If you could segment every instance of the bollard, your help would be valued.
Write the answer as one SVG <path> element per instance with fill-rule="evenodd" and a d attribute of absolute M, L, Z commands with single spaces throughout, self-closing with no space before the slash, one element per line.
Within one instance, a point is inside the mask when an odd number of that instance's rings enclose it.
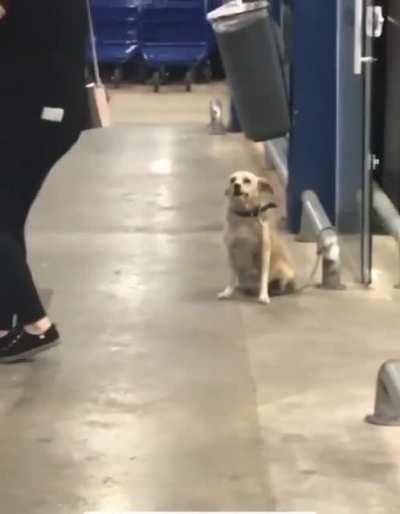
<path fill-rule="evenodd" d="M 400 426 L 400 361 L 396 360 L 389 360 L 384 363 L 379 370 L 376 389 L 375 409 L 373 414 L 366 416 L 365 421 L 370 424 L 382 426 Z"/>
<path fill-rule="evenodd" d="M 226 134 L 226 128 L 223 122 L 223 110 L 221 101 L 219 99 L 215 99 L 210 102 L 210 116 L 209 133 L 212 135 L 222 135 Z"/>

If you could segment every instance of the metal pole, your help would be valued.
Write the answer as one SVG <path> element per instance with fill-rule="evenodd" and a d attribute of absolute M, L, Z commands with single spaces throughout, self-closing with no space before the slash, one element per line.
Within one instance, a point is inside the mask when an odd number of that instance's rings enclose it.
<path fill-rule="evenodd" d="M 317 242 L 317 252 L 322 255 L 322 278 L 321 287 L 328 289 L 339 290 L 344 288 L 341 282 L 341 271 L 340 248 L 338 237 L 336 230 L 329 219 L 316 194 L 312 191 L 305 191 L 302 196 L 302 226 L 298 241 Z"/>
<path fill-rule="evenodd" d="M 313 191 L 305 191 L 302 195 L 303 207 L 308 214 L 315 233 L 318 234 L 326 229 L 332 228 L 332 225 L 325 211 L 322 206 L 318 197 Z"/>

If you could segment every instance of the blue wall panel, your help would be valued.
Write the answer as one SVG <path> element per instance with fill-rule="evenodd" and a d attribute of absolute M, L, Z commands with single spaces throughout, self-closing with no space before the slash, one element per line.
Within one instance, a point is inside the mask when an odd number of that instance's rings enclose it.
<path fill-rule="evenodd" d="M 301 193 L 307 189 L 312 189 L 317 193 L 332 222 L 335 218 L 335 170 L 336 138 L 336 0 L 292 0 L 293 14 L 292 85 L 292 126 L 289 154 L 288 211 L 290 229 L 295 232 L 299 230 L 301 210 Z"/>

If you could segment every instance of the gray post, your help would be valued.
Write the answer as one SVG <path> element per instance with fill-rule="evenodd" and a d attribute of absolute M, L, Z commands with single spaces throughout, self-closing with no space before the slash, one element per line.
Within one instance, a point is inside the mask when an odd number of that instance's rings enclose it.
<path fill-rule="evenodd" d="M 341 271 L 340 248 L 338 237 L 336 230 L 329 219 L 316 194 L 312 191 L 305 191 L 302 196 L 302 209 L 301 230 L 297 241 L 308 242 L 317 242 L 317 252 L 322 255 L 322 278 L 321 287 L 328 289 L 339 290 L 344 288 L 341 282 Z"/>
<path fill-rule="evenodd" d="M 215 99 L 210 102 L 210 116 L 209 133 L 212 135 L 224 135 L 227 131 L 224 125 L 223 120 L 223 113 L 222 104 L 219 99 Z"/>
<path fill-rule="evenodd" d="M 391 360 L 384 363 L 381 367 L 378 374 L 375 404 L 375 410 L 372 415 L 368 415 L 365 419 L 367 423 L 384 426 L 400 426 L 400 361 L 396 360 Z"/>
<path fill-rule="evenodd" d="M 400 215 L 396 208 L 388 197 L 378 185 L 374 182 L 372 191 L 373 197 L 373 207 L 376 214 L 382 223 L 386 231 L 394 238 L 399 250 L 399 260 L 398 264 L 399 268 L 399 282 L 395 286 L 396 288 L 400 288 Z"/>
<path fill-rule="evenodd" d="M 288 181 L 288 162 L 287 158 L 288 152 L 288 142 L 287 138 L 279 138 L 265 143 L 266 151 L 271 159 L 276 171 L 278 174 L 283 186 L 287 187 Z"/>

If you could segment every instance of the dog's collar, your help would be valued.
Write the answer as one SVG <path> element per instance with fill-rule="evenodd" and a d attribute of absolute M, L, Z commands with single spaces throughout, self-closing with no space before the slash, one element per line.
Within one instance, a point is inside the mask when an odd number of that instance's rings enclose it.
<path fill-rule="evenodd" d="M 256 207 L 252 209 L 242 211 L 238 211 L 234 210 L 233 213 L 241 217 L 257 217 L 262 213 L 268 211 L 268 210 L 273 208 L 277 208 L 277 204 L 276 204 L 272 202 L 265 205 Z"/>

